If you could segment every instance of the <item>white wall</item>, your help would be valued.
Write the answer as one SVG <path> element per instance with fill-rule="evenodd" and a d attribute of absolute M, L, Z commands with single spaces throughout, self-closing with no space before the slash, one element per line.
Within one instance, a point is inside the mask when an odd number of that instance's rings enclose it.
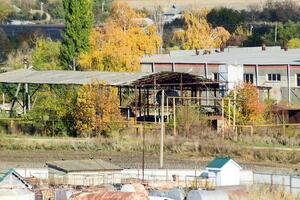
<path fill-rule="evenodd" d="M 240 185 L 240 169 L 232 162 L 227 162 L 223 167 L 221 171 L 221 186 L 225 186 Z"/>
<path fill-rule="evenodd" d="M 200 176 L 200 174 L 205 170 L 201 169 L 157 169 L 145 169 L 145 171 L 144 173 L 146 177 L 144 178 L 151 178 L 152 175 L 154 180 L 154 178 L 155 178 L 159 180 L 164 180 L 169 179 L 167 180 L 172 180 L 172 176 L 174 175 L 179 177 L 179 179 L 183 179 L 184 180 L 186 176 Z M 130 176 L 130 175 L 137 178 L 141 178 L 142 176 L 142 169 L 124 169 L 122 173 L 124 177 L 125 176 Z"/>
<path fill-rule="evenodd" d="M 230 90 L 234 89 L 235 86 L 240 84 L 243 83 L 244 70 L 242 65 L 228 65 L 228 89 Z"/>
<path fill-rule="evenodd" d="M 14 170 L 23 177 L 25 178 L 30 177 L 35 177 L 39 179 L 48 179 L 48 168 L 15 168 Z"/>

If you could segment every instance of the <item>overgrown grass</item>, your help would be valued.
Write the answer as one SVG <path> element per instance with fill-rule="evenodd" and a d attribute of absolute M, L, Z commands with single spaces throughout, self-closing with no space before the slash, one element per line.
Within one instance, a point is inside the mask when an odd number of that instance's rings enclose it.
<path fill-rule="evenodd" d="M 231 197 L 232 200 L 300 200 L 300 195 L 296 196 L 295 196 L 289 192 L 286 192 L 283 187 L 278 187 L 258 186 L 253 186 L 249 188 L 248 187 L 247 193 L 243 195 L 234 195 L 234 193 Z"/>
<path fill-rule="evenodd" d="M 298 151 L 285 150 L 269 148 L 255 149 L 253 145 L 243 144 L 229 140 L 223 140 L 219 137 L 207 135 L 196 136 L 187 138 L 179 136 L 175 137 L 168 134 L 165 138 L 165 144 L 164 149 L 167 154 L 180 155 L 184 157 L 203 157 L 226 156 L 230 156 L 245 162 L 272 162 L 278 164 L 286 164 L 296 165 L 300 163 L 300 152 Z M 97 137 L 99 138 L 82 138 L 60 137 L 22 136 L 4 135 L 0 135 L 0 150 L 71 150 L 78 151 L 127 152 L 141 152 L 143 148 L 142 136 L 136 134 L 132 129 L 131 133 L 120 132 L 120 134 L 116 134 L 111 138 Z M 145 151 L 148 153 L 158 154 L 160 148 L 159 135 L 159 130 L 150 130 L 145 132 Z"/>

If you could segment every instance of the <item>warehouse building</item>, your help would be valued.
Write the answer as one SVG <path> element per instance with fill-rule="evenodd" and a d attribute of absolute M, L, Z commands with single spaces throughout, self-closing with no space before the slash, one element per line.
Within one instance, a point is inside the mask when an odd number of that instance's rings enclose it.
<path fill-rule="evenodd" d="M 159 72 L 164 71 L 183 72 L 203 76 L 210 79 L 221 81 L 229 81 L 228 85 L 229 89 L 242 82 L 249 82 L 254 84 L 260 91 L 261 99 L 270 97 L 280 102 L 285 101 L 291 104 L 300 104 L 300 49 L 282 49 L 279 47 L 250 47 L 248 48 L 228 48 L 217 50 L 213 49 L 207 50 L 180 50 L 172 51 L 168 54 L 152 55 L 147 55 L 141 59 L 141 68 L 142 72 Z"/>

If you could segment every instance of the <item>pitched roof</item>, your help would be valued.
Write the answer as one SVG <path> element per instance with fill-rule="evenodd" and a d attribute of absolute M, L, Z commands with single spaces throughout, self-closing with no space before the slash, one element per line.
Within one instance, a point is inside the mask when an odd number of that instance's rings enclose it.
<path fill-rule="evenodd" d="M 49 168 L 53 168 L 60 171 L 69 172 L 89 171 L 99 171 L 118 170 L 122 170 L 122 168 L 118 166 L 108 162 L 104 161 L 100 159 L 89 159 L 85 160 L 71 160 L 55 161 L 46 163 L 46 164 Z"/>
<path fill-rule="evenodd" d="M 24 69 L 15 70 L 3 73 L 0 74 L 0 83 L 21 83 L 44 84 L 72 84 L 76 85 L 89 84 L 94 81 L 98 81 L 99 83 L 103 83 L 107 85 L 114 86 L 118 86 L 129 85 L 133 82 L 146 76 L 153 73 L 133 72 L 114 72 L 92 71 L 85 71 L 51 70 L 39 70 L 41 71 L 34 70 Z"/>
<path fill-rule="evenodd" d="M 28 183 L 26 182 L 22 176 L 13 169 L 7 169 L 9 170 L 1 171 L 0 172 L 0 182 L 4 180 L 9 174 L 12 174 L 24 184 L 27 188 L 31 189 L 33 187 Z"/>
<path fill-rule="evenodd" d="M 172 51 L 168 54 L 145 55 L 141 60 L 141 63 L 198 63 L 229 64 L 260 65 L 285 65 L 289 64 L 294 65 L 300 65 L 299 55 L 300 53 L 300 49 L 290 49 L 287 51 L 282 50 L 281 48 L 276 46 L 277 47 L 267 47 L 266 51 L 262 51 L 260 47 L 248 47 L 238 48 L 234 47 L 226 48 L 224 52 L 220 53 L 215 52 L 215 49 L 210 49 L 211 54 L 203 55 L 204 50 L 199 50 L 201 55 L 196 55 L 194 50 L 178 50 Z"/>
<path fill-rule="evenodd" d="M 222 168 L 225 164 L 231 160 L 231 158 L 229 157 L 216 157 L 216 158 L 208 163 L 207 168 Z"/>
<path fill-rule="evenodd" d="M 9 174 L 15 170 L 12 169 L 8 169 L 10 170 L 0 171 L 0 182 Z"/>
<path fill-rule="evenodd" d="M 18 83 L 41 84 L 58 84 L 69 85 L 67 84 L 76 85 L 89 84 L 96 81 L 105 85 L 114 86 L 153 86 L 155 82 L 162 85 L 168 84 L 179 85 L 182 78 L 182 85 L 190 85 L 189 86 L 198 84 L 206 87 L 207 83 L 214 87 L 219 87 L 218 83 L 211 80 L 198 75 L 193 75 L 188 73 L 174 72 L 156 72 L 152 73 L 142 72 L 115 72 L 93 71 L 78 71 L 56 70 L 42 70 L 40 71 L 24 69 L 12 71 L 0 73 L 0 83 Z"/>

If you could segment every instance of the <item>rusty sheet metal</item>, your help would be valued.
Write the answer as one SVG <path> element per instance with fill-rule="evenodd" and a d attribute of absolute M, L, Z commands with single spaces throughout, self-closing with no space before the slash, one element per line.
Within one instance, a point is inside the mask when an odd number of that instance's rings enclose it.
<path fill-rule="evenodd" d="M 111 192 L 100 190 L 101 191 L 93 192 L 86 192 L 75 195 L 73 196 L 75 197 L 71 197 L 71 200 L 149 200 L 148 196 L 146 196 L 143 194 L 134 193 L 124 192 Z"/>
<path fill-rule="evenodd" d="M 146 196 L 148 196 L 148 193 L 143 185 L 138 183 L 132 183 L 134 184 L 129 184 L 123 185 L 122 189 L 120 190 L 123 192 L 132 192 L 145 195 Z"/>

